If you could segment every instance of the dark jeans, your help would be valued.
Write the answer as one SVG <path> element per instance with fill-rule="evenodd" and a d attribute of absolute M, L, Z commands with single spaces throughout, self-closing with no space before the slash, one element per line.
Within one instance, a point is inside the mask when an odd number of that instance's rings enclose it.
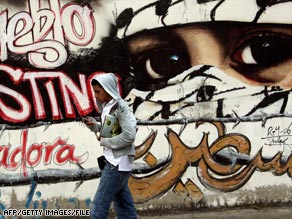
<path fill-rule="evenodd" d="M 106 219 L 108 215 L 110 207 L 112 202 L 114 202 L 114 208 L 117 215 L 118 219 L 137 219 L 136 211 L 134 205 L 132 197 L 128 185 L 128 180 L 131 174 L 131 172 L 118 171 L 118 167 L 113 167 L 108 162 L 105 166 L 102 172 L 98 188 L 93 201 L 91 211 L 91 219 Z"/>

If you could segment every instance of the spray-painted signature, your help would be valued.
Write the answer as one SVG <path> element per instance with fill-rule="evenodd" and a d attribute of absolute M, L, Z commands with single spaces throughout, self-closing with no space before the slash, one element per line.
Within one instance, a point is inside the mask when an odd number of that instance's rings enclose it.
<path fill-rule="evenodd" d="M 266 141 L 265 145 L 271 146 L 275 145 L 288 146 L 292 146 L 292 142 L 290 141 L 292 136 L 292 124 L 291 122 L 288 126 L 284 127 L 280 125 L 272 126 L 270 126 L 267 130 L 267 136 L 262 138 L 263 139 L 267 140 Z"/>

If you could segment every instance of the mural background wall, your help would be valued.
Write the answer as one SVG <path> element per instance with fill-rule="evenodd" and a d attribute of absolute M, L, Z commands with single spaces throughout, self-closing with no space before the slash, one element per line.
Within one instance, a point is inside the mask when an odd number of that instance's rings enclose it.
<path fill-rule="evenodd" d="M 100 174 L 95 158 L 103 152 L 95 136 L 82 124 L 81 119 L 86 116 L 98 117 L 98 110 L 90 85 L 91 78 L 98 74 L 113 72 L 119 76 L 121 92 L 132 108 L 138 121 L 138 134 L 135 142 L 137 155 L 134 164 L 134 171 L 129 183 L 138 209 L 177 207 L 214 207 L 291 202 L 291 173 L 292 121 L 291 116 L 292 56 L 291 1 L 221 0 L 133 1 L 127 0 L 105 1 L 30 0 L 26 1 L 0 1 L 0 28 L 0 209 L 17 208 L 47 209 L 70 208 L 80 209 L 88 208 L 97 187 Z"/>

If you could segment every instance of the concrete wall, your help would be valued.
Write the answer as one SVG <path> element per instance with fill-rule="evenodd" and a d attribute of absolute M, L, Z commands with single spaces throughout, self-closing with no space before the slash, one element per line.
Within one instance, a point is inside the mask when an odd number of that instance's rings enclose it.
<path fill-rule="evenodd" d="M 42 1 L 29 0 L 25 1 L 1 1 L 0 6 L 0 116 L 0 209 L 65 209 L 88 209 L 97 187 L 100 175 L 95 158 L 103 152 L 95 136 L 82 124 L 81 117 L 96 116 L 98 111 L 90 86 L 92 76 L 105 72 L 114 72 L 119 76 L 121 92 L 135 113 L 138 123 L 138 134 L 135 142 L 137 155 L 129 184 L 138 210 L 189 207 L 195 208 L 237 206 L 252 204 L 289 203 L 292 197 L 291 178 L 291 167 L 292 127 L 291 110 L 292 64 L 291 60 L 292 42 L 291 18 L 292 1 L 257 1 L 253 0 L 219 1 L 214 0 L 160 1 L 74 1 L 50 0 Z"/>

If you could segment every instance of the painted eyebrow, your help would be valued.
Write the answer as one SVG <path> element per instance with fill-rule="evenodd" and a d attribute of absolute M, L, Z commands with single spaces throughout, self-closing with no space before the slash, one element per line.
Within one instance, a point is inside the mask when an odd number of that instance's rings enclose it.
<path fill-rule="evenodd" d="M 127 40 L 128 45 L 134 45 L 132 51 L 134 54 L 138 54 L 145 51 L 153 49 L 160 46 L 166 46 L 171 45 L 172 47 L 176 47 L 177 43 L 177 40 L 180 40 L 182 43 L 182 40 L 174 30 L 168 30 L 166 31 L 164 29 L 148 32 L 142 32 Z M 176 43 L 175 45 L 172 44 Z"/>

